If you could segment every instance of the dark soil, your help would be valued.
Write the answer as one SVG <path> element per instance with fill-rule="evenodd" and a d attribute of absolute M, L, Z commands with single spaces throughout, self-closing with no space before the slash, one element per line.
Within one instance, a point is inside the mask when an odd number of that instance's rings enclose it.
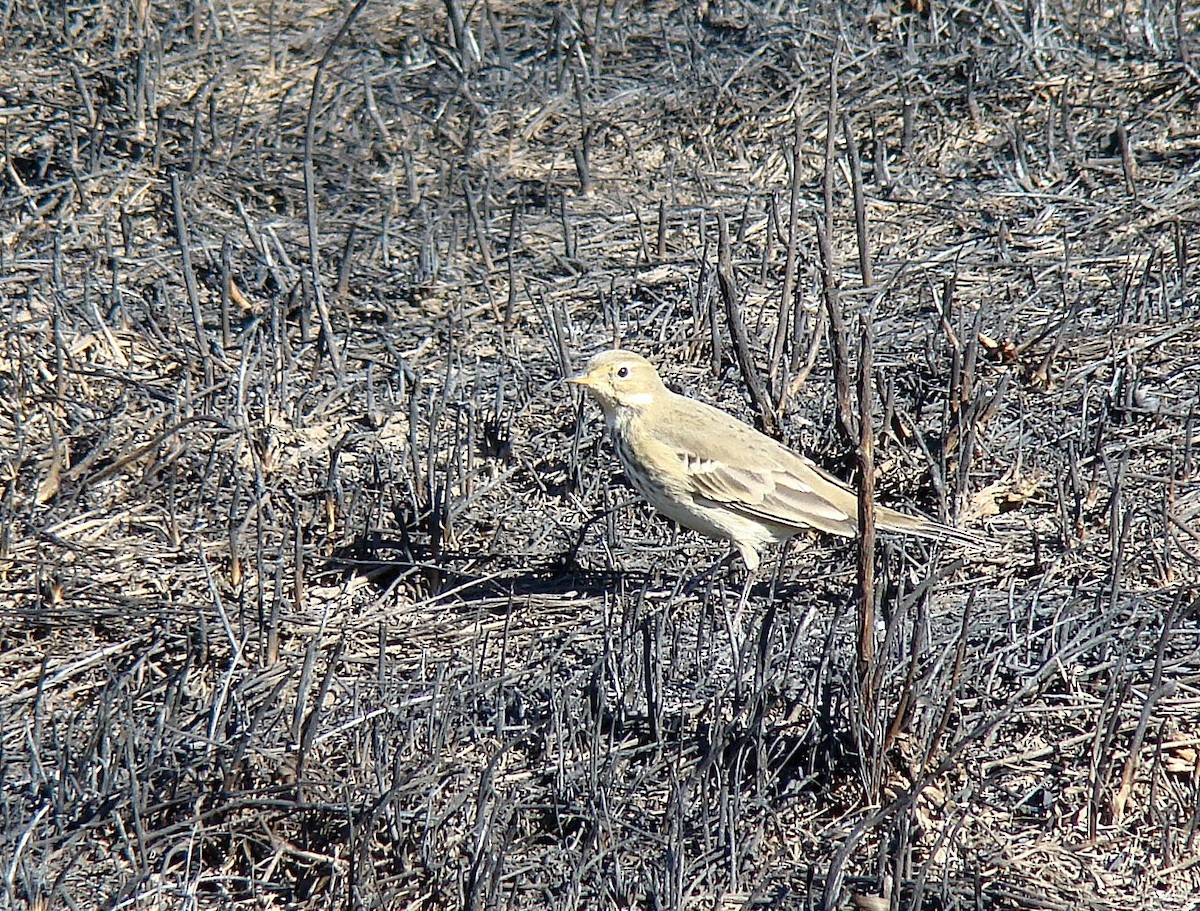
<path fill-rule="evenodd" d="M 1184 909 L 1200 890 L 1200 6 L 1176 0 L 901 3 L 366 4 L 78 2 L 10 2 L 0 12 L 0 905 L 17 908 L 645 908 Z M 877 499 L 983 534 L 980 550 L 881 537 L 876 558 L 874 660 L 862 665 L 857 548 L 841 539 L 798 540 L 758 578 L 738 618 L 744 568 L 719 545 L 654 516 L 622 478 L 596 411 L 561 380 L 615 341 L 651 357 L 669 383 L 753 421 L 847 479 L 855 472 L 855 391 L 868 326 Z"/>

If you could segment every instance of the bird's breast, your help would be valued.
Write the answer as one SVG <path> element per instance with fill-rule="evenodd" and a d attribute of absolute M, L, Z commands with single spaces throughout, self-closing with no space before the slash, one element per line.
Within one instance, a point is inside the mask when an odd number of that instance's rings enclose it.
<path fill-rule="evenodd" d="M 652 428 L 632 415 L 632 419 L 620 420 L 614 425 L 613 436 L 616 453 L 626 475 L 633 486 L 653 505 L 661 510 L 668 504 L 676 504 L 685 494 L 685 473 L 682 460 L 673 449 L 656 438 Z"/>

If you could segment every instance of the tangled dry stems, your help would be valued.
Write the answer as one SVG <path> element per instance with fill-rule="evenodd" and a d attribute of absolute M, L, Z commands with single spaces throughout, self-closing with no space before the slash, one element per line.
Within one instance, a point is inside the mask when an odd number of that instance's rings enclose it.
<path fill-rule="evenodd" d="M 810 907 L 877 898 L 899 907 L 1177 907 L 1200 890 L 1200 625 L 1196 402 L 1200 355 L 1194 240 L 1200 217 L 1195 10 L 1148 0 L 1108 17 L 1087 4 L 833 5 L 818 11 L 763 4 L 305 6 L 279 3 L 157 8 L 141 3 L 6 8 L 0 392 L 4 899 L 12 906 L 220 905 Z M 585 354 L 617 339 L 657 357 L 673 383 L 753 418 L 743 390 L 758 370 L 788 441 L 844 472 L 818 240 L 828 173 L 838 314 L 874 313 L 880 497 L 985 527 L 995 548 L 975 558 L 892 541 L 881 552 L 878 708 L 863 711 L 854 674 L 853 555 L 818 541 L 753 593 L 744 639 L 725 628 L 740 576 L 723 568 L 689 586 L 715 550 L 651 517 L 620 484 L 595 420 L 558 381 Z M 854 188 L 861 188 L 871 285 L 857 266 Z M 844 125 L 826 157 L 832 71 Z M 730 274 L 718 274 L 719 218 L 728 226 Z"/>

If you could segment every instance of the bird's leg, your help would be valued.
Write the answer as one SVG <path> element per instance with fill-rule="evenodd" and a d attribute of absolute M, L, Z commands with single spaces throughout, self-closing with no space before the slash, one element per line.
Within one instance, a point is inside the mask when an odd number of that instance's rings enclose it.
<path fill-rule="evenodd" d="M 737 610 L 732 619 L 726 617 L 730 632 L 731 644 L 738 654 L 745 644 L 741 636 L 743 614 L 758 575 L 758 569 L 748 569 L 746 579 L 739 600 Z M 776 599 L 778 587 L 782 580 L 783 570 L 792 539 L 786 539 L 780 547 L 771 577 L 768 598 L 768 603 L 773 603 Z M 734 657 L 740 662 L 740 654 Z"/>
<path fill-rule="evenodd" d="M 748 569 L 737 604 L 736 612 L 731 617 L 727 606 L 725 610 L 726 621 L 735 667 L 741 667 L 741 652 L 745 643 L 742 632 L 743 615 L 758 574 L 757 569 Z"/>

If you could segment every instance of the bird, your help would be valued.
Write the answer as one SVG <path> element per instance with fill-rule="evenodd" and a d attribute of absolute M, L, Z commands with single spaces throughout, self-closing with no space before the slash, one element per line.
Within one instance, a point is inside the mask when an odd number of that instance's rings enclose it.
<path fill-rule="evenodd" d="M 808 530 L 852 538 L 858 531 L 857 491 L 804 456 L 720 409 L 667 388 L 653 365 L 638 353 L 617 348 L 593 356 L 583 373 L 568 380 L 586 391 L 601 408 L 619 460 L 630 483 L 658 513 L 709 537 L 733 543 L 752 576 L 760 566 L 762 550 Z M 875 525 L 880 530 L 979 546 L 981 539 L 969 532 L 882 506 L 875 506 Z"/>

